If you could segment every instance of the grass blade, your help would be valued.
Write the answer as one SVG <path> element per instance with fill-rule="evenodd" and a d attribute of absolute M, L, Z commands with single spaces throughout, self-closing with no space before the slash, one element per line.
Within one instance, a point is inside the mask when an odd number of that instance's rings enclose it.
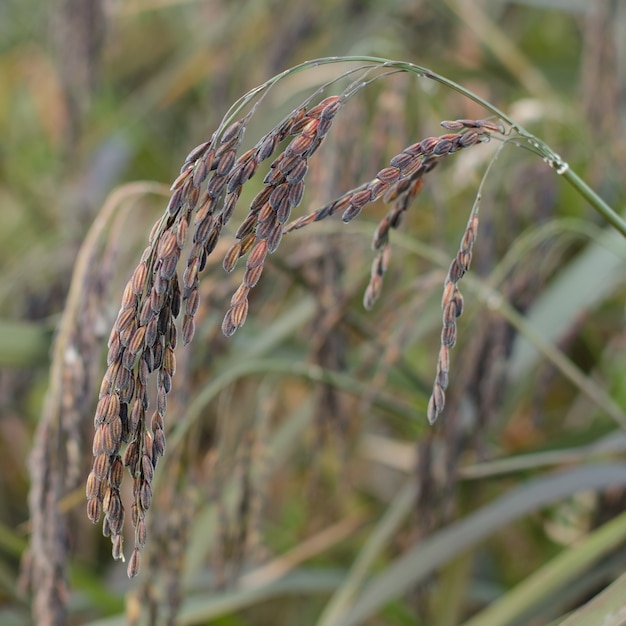
<path fill-rule="evenodd" d="M 396 560 L 366 587 L 342 622 L 342 626 L 353 626 L 368 618 L 389 601 L 399 596 L 418 583 L 426 579 L 433 571 L 511 522 L 541 507 L 585 489 L 603 489 L 609 485 L 626 485 L 626 464 L 599 464 L 556 473 L 536 479 L 510 492 L 472 514 L 438 532 L 422 544 L 418 545 Z"/>
<path fill-rule="evenodd" d="M 535 605 L 546 600 L 558 590 L 573 581 L 587 570 L 590 566 L 626 540 L 626 512 L 590 534 L 577 545 L 559 555 L 498 600 L 465 623 L 464 626 L 503 626 L 513 623 L 529 613 Z M 587 621 L 586 624 L 597 623 L 605 623 L 600 621 Z"/>

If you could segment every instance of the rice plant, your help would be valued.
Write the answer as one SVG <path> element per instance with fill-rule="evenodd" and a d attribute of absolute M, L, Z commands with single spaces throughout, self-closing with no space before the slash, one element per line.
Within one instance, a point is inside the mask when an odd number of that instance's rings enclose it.
<path fill-rule="evenodd" d="M 526 150 L 538 156 L 621 234 L 626 236 L 625 222 L 549 146 L 491 104 L 443 76 L 413 64 L 369 57 L 321 58 L 282 72 L 242 97 L 226 113 L 214 133 L 189 153 L 170 189 L 164 212 L 147 235 L 147 245 L 121 294 L 121 304 L 108 339 L 106 365 L 94 415 L 93 462 L 86 484 L 87 516 L 111 539 L 113 559 L 125 561 L 129 578 L 144 573 L 140 565 L 143 547 L 154 548 L 142 566 L 167 577 L 167 598 L 146 579 L 140 596 L 154 624 L 160 611 L 168 611 L 169 623 L 193 623 L 193 607 L 185 606 L 183 590 L 190 560 L 187 550 L 202 527 L 198 518 L 198 492 L 189 493 L 187 477 L 201 474 L 216 505 L 206 526 L 218 541 L 214 553 L 215 588 L 237 584 L 245 597 L 246 577 L 264 572 L 241 572 L 254 545 L 261 514 L 267 432 L 262 422 L 247 430 L 202 431 L 198 426 L 205 404 L 240 371 L 284 371 L 327 386 L 326 413 L 338 415 L 332 390 L 343 389 L 397 415 L 412 416 L 431 424 L 454 419 L 459 407 L 446 407 L 446 392 L 455 385 L 452 349 L 457 341 L 458 319 L 467 308 L 460 290 L 479 242 L 479 212 L 483 191 L 497 170 L 499 149 L 485 166 L 474 197 L 455 257 L 437 261 L 447 266 L 423 281 L 426 294 L 437 284 L 441 301 L 440 342 L 431 354 L 431 387 L 425 406 L 409 406 L 385 394 L 386 371 L 375 389 L 353 377 L 303 363 L 254 362 L 255 347 L 247 337 L 242 359 L 222 381 L 217 370 L 202 394 L 195 389 L 187 343 L 220 351 L 220 339 L 207 339 L 212 317 L 219 310 L 221 334 L 231 337 L 269 306 L 269 317 L 276 314 L 271 301 L 254 302 L 254 288 L 268 278 L 267 265 L 280 269 L 283 240 L 294 237 L 300 243 L 328 236 L 319 223 L 339 213 L 348 233 L 369 227 L 352 221 L 370 209 L 385 212 L 371 232 L 371 268 L 361 301 L 371 310 L 384 293 L 393 304 L 394 284 L 382 285 L 404 240 L 402 231 L 424 185 L 437 184 L 433 169 L 448 166 L 458 153 L 478 152 L 489 142 Z M 47 420 L 42 420 L 32 461 L 32 573 L 39 623 L 63 623 L 66 613 L 66 549 L 60 538 L 68 529 L 57 510 L 59 498 L 81 480 L 79 418 L 91 405 L 86 378 L 98 370 L 99 339 L 92 330 L 100 327 L 118 251 L 116 237 L 103 237 L 130 209 L 119 204 L 146 193 L 165 194 L 161 186 L 138 185 L 124 190 L 103 209 L 82 249 L 56 346 Z M 446 120 L 426 138 L 406 133 L 404 147 L 325 201 L 315 183 L 325 166 L 336 178 L 343 165 L 324 162 L 323 147 L 351 126 L 359 100 L 401 74 L 445 85 L 485 108 L 485 118 Z M 338 278 L 337 259 L 329 251 L 316 265 L 303 262 L 296 278 L 321 297 L 331 291 L 331 305 L 320 309 L 320 360 L 341 361 L 343 350 L 323 344 L 335 331 L 338 311 L 350 311 L 353 285 Z M 272 92 L 295 75 L 326 65 L 339 68 L 334 77 L 298 100 L 285 117 L 258 134 L 257 118 Z M 388 536 L 417 502 L 422 512 L 432 505 L 429 436 L 420 441 L 418 491 L 412 479 L 396 498 L 379 535 L 372 535 L 371 555 L 375 555 L 377 538 Z M 390 596 L 388 577 L 372 581 L 372 595 L 351 607 L 355 592 L 343 586 L 321 615 L 320 624 L 360 623 Z M 547 346 L 542 346 L 551 363 L 621 425 L 624 410 Z M 382 326 L 383 338 L 354 322 L 350 330 L 380 342 L 383 363 L 397 362 L 411 324 L 405 321 L 396 337 L 397 318 Z M 618 467 L 602 476 L 579 474 L 552 486 L 551 498 L 572 492 L 574 484 L 593 488 L 624 481 Z M 495 291 L 473 282 L 469 275 L 467 285 L 521 332 L 529 330 Z M 406 552 L 410 584 L 422 583 L 438 560 L 421 570 L 423 553 Z M 264 316 L 252 331 L 260 341 L 281 329 Z M 200 467 L 187 447 L 202 446 L 193 436 L 210 440 Z M 453 533 L 432 538 L 443 556 Z M 353 254 L 344 241 L 338 246 L 337 257 Z M 153 502 L 161 498 L 169 514 L 155 512 Z M 124 551 L 124 532 L 133 532 L 131 549 Z M 337 535 L 358 529 L 359 522 L 350 521 Z M 449 488 L 457 466 L 441 484 L 443 493 Z M 229 441 L 232 445 L 218 452 L 216 441 Z M 357 567 L 352 581 L 365 582 Z M 183 390 L 171 405 L 171 390 Z M 130 610 L 130 623 L 141 618 Z M 205 607 L 204 620 L 213 613 Z"/>
<path fill-rule="evenodd" d="M 200 303 L 199 278 L 234 212 L 243 190 L 263 162 L 273 157 L 260 189 L 235 231 L 236 242 L 229 247 L 222 261 L 225 272 L 232 272 L 239 258 L 246 258 L 242 282 L 233 295 L 222 323 L 222 333 L 229 337 L 242 327 L 249 313 L 249 294 L 261 277 L 266 256 L 276 252 L 283 236 L 341 212 L 343 223 L 350 223 L 369 204 L 381 200 L 391 208 L 374 233 L 372 247 L 376 253 L 363 302 L 369 310 L 381 294 L 383 277 L 391 259 L 390 229 L 396 229 L 420 190 L 428 173 L 442 160 L 459 151 L 494 139 L 530 149 L 567 180 L 620 232 L 626 236 L 626 225 L 569 167 L 556 153 L 505 115 L 462 88 L 424 68 L 381 58 L 319 59 L 287 71 L 256 88 L 233 106 L 211 138 L 190 151 L 171 187 L 172 195 L 162 217 L 155 223 L 143 254 L 124 291 L 121 307 L 108 342 L 107 367 L 94 420 L 96 430 L 93 443 L 94 465 L 87 482 L 88 516 L 96 524 L 104 514 L 103 534 L 111 537 L 114 558 L 125 560 L 122 546 L 125 509 L 120 493 L 125 466 L 133 482 L 130 510 L 135 544 L 128 562 L 128 577 L 139 574 L 140 550 L 147 541 L 146 517 L 151 505 L 154 473 L 166 449 L 164 426 L 167 410 L 167 399 L 176 371 L 177 319 L 182 311 L 181 333 L 184 345 L 193 341 L 196 314 Z M 289 221 L 293 212 L 302 202 L 309 163 L 331 129 L 335 117 L 349 107 L 350 99 L 376 81 L 396 72 L 408 72 L 441 82 L 484 104 L 494 117 L 490 120 L 458 120 L 441 122 L 448 134 L 422 139 L 406 147 L 369 181 L 363 183 L 317 210 Z M 362 63 L 339 77 L 349 82 L 339 94 L 318 98 L 339 83 L 339 78 L 323 85 L 245 152 L 239 151 L 249 121 L 271 88 L 290 74 L 325 63 Z M 443 411 L 449 379 L 450 350 L 456 342 L 456 321 L 463 311 L 463 300 L 457 284 L 469 269 L 478 230 L 479 193 L 444 283 L 442 302 L 443 327 L 435 381 L 426 416 L 431 425 Z M 157 377 L 156 404 L 148 422 L 150 375 Z M 181 277 L 178 268 L 181 254 L 190 235 L 191 243 Z"/>

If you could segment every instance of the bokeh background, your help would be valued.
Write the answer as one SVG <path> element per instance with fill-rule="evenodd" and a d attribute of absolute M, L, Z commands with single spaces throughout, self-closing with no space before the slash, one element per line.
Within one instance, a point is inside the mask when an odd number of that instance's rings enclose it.
<path fill-rule="evenodd" d="M 167 424 L 171 444 L 158 469 L 141 574 L 129 583 L 125 566 L 111 559 L 109 541 L 85 517 L 84 484 L 91 462 L 92 422 L 108 336 L 124 288 L 187 152 L 210 137 L 232 101 L 287 67 L 321 56 L 372 55 L 419 63 L 477 92 L 547 142 L 619 213 L 624 208 L 626 159 L 626 5 L 618 0 L 483 0 L 248 0 L 3 0 L 0 11 L 0 624 L 217 624 L 225 626 L 366 624 L 446 626 L 476 624 L 547 624 L 583 604 L 626 571 L 625 380 L 624 290 L 626 246 L 570 187 L 530 151 L 510 146 L 502 150 L 483 187 L 480 230 L 452 361 L 446 410 L 433 429 L 424 418 L 439 351 L 441 288 L 495 145 L 486 145 L 449 158 L 432 173 L 398 234 L 380 302 L 368 313 L 361 304 L 373 256 L 368 243 L 386 208 L 375 205 L 349 226 L 330 220 L 286 238 L 256 288 L 246 326 L 229 340 L 220 335 L 221 318 L 240 276 L 225 275 L 218 255 L 204 273 L 198 328 L 193 345 L 180 347 Z M 378 81 L 349 102 L 311 166 L 302 211 L 313 209 L 370 178 L 405 146 L 440 131 L 440 120 L 487 116 L 476 104 L 431 81 L 403 74 Z M 347 68 L 331 65 L 292 76 L 278 86 L 246 132 L 253 143 L 318 86 Z M 110 218 L 97 237 L 86 235 L 105 208 Z M 52 344 L 60 326 L 74 342 Z M 69 291 L 77 266 L 85 271 Z M 501 613 L 486 611 L 497 600 Z"/>

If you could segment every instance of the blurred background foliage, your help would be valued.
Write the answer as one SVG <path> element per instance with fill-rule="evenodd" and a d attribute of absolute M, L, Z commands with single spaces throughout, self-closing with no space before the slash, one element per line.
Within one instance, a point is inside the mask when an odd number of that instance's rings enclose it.
<path fill-rule="evenodd" d="M 546 165 L 528 152 L 510 147 L 502 151 L 483 190 L 480 230 L 452 361 L 448 405 L 434 429 L 426 426 L 425 411 L 439 344 L 441 287 L 494 145 L 451 157 L 433 172 L 397 235 L 381 302 L 365 313 L 360 300 L 369 276 L 371 234 L 386 209 L 373 205 L 355 224 L 325 223 L 287 239 L 255 291 L 248 323 L 233 339 L 222 339 L 218 327 L 237 277 L 226 276 L 215 260 L 205 273 L 199 327 L 193 345 L 178 349 L 179 366 L 170 401 L 168 453 L 157 471 L 149 541 L 140 577 L 129 583 L 125 567 L 111 560 L 109 542 L 86 519 L 82 483 L 91 461 L 92 418 L 108 335 L 124 285 L 166 200 L 160 187 L 139 188 L 132 206 L 125 200 L 100 243 L 108 271 L 83 361 L 89 364 L 80 407 L 81 479 L 57 507 L 68 519 L 69 624 L 157 623 L 242 625 L 547 624 L 586 602 L 626 570 L 626 487 L 624 286 L 626 247 Z M 0 623 L 30 624 L 33 593 L 19 569 L 29 541 L 29 455 L 44 408 L 53 335 L 64 309 L 77 254 L 108 194 L 135 180 L 172 181 L 190 148 L 209 138 L 232 101 L 288 66 L 323 55 L 368 54 L 415 62 L 457 81 L 504 110 L 556 149 L 618 212 L 624 205 L 623 173 L 626 168 L 626 6 L 617 0 L 579 1 L 541 0 L 322 0 L 318 2 L 274 0 L 5 0 L 0 5 L 0 593 Z M 439 131 L 440 120 L 485 117 L 477 105 L 434 83 L 404 75 L 378 82 L 349 104 L 311 165 L 303 210 L 313 209 L 371 177 L 402 147 Z M 258 112 L 246 136 L 255 141 L 318 85 L 342 70 L 331 65 L 289 78 Z M 623 616 L 624 579 L 606 592 L 600 611 Z M 566 623 L 592 624 L 593 604 Z"/>

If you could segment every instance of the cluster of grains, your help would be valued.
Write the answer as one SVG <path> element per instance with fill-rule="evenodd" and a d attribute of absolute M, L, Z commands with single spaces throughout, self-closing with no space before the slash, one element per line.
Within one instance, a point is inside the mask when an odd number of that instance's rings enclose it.
<path fill-rule="evenodd" d="M 125 515 L 120 489 L 125 466 L 133 479 L 132 523 L 135 530 L 135 544 L 128 565 L 128 577 L 136 576 L 140 566 L 140 551 L 147 539 L 145 516 L 152 502 L 152 481 L 158 460 L 165 452 L 164 420 L 176 365 L 174 352 L 177 342 L 177 330 L 174 321 L 182 310 L 181 336 L 185 345 L 192 340 L 195 330 L 195 318 L 199 305 L 199 277 L 226 224 L 230 220 L 244 184 L 254 175 L 260 163 L 272 155 L 280 142 L 292 135 L 293 139 L 272 164 L 261 191 L 253 201 L 248 214 L 237 230 L 237 242 L 228 252 L 224 261 L 225 270 L 232 270 L 238 258 L 249 252 L 242 284 L 233 296 L 222 327 L 225 335 L 230 335 L 244 323 L 248 308 L 248 293 L 260 279 L 266 254 L 276 250 L 292 209 L 301 202 L 309 158 L 317 150 L 342 104 L 341 96 L 331 96 L 312 108 L 301 107 L 264 137 L 257 145 L 237 158 L 248 117 L 235 121 L 218 136 L 192 150 L 172 186 L 172 195 L 164 215 L 154 225 L 146 249 L 125 288 L 120 309 L 108 342 L 107 368 L 101 387 L 94 420 L 93 465 L 86 487 L 88 517 L 95 524 L 104 514 L 103 533 L 111 537 L 113 558 L 124 560 L 122 531 Z M 191 245 L 181 281 L 176 270 L 187 238 L 193 232 Z M 148 421 L 149 398 L 148 380 L 156 372 L 156 405 Z M 122 455 L 122 444 L 128 445 Z"/>
<path fill-rule="evenodd" d="M 339 211 L 343 211 L 342 220 L 348 222 L 355 218 L 366 205 L 380 199 L 388 204 L 393 203 L 393 207 L 379 224 L 373 236 L 372 247 L 377 253 L 372 265 L 370 279 L 364 295 L 364 307 L 371 308 L 381 293 L 383 279 L 390 257 L 389 230 L 399 225 L 403 215 L 423 185 L 423 176 L 434 168 L 441 158 L 461 150 L 490 140 L 494 133 L 502 134 L 506 131 L 501 124 L 487 120 L 456 120 L 442 122 L 442 127 L 455 132 L 437 137 L 429 137 L 408 147 L 391 159 L 389 166 L 381 170 L 371 181 L 348 192 L 320 209 L 294 220 L 285 227 L 284 232 L 296 230 L 323 219 Z M 457 284 L 469 267 L 478 225 L 478 209 L 476 205 L 469 219 L 458 254 L 451 264 L 445 283 L 442 303 L 443 315 L 443 326 L 436 378 L 427 412 L 428 422 L 433 423 L 444 408 L 449 369 L 449 352 L 456 342 L 456 319 L 462 314 L 463 300 Z"/>
<path fill-rule="evenodd" d="M 431 397 L 428 404 L 427 413 L 428 420 L 432 424 L 443 410 L 445 403 L 445 391 L 448 385 L 449 363 L 449 352 L 456 342 L 456 320 L 463 312 L 463 298 L 458 288 L 458 282 L 468 270 L 471 262 L 473 246 L 476 238 L 478 225 L 478 215 L 474 210 L 467 224 L 458 253 L 451 264 L 445 280 L 442 301 L 442 323 L 441 344 L 438 359 L 436 376 Z"/>
<path fill-rule="evenodd" d="M 153 476 L 158 460 L 165 452 L 164 418 L 167 410 L 167 395 L 171 389 L 176 363 L 174 352 L 177 342 L 177 329 L 174 322 L 181 309 L 181 292 L 176 268 L 187 237 L 188 225 L 200 195 L 200 186 L 213 166 L 213 155 L 209 144 L 202 144 L 188 158 L 182 173 L 173 185 L 173 193 L 164 216 L 155 223 L 149 238 L 149 243 L 124 290 L 121 307 L 110 335 L 108 345 L 107 368 L 101 387 L 94 420 L 95 432 L 93 443 L 94 463 L 87 482 L 88 516 L 95 524 L 104 513 L 103 534 L 111 537 L 113 558 L 124 560 L 122 530 L 126 511 L 119 493 L 125 466 L 133 479 L 133 499 L 130 511 L 132 524 L 135 530 L 135 545 L 128 563 L 128 574 L 131 578 L 138 573 L 140 564 L 140 548 L 144 546 L 147 537 L 145 516 L 151 505 Z M 148 422 L 147 417 L 149 402 L 148 382 L 152 373 L 156 373 L 156 404 Z M 128 444 L 123 455 L 121 449 L 124 443 Z"/>
<path fill-rule="evenodd" d="M 442 412 L 445 405 L 445 391 L 448 385 L 449 379 L 450 349 L 455 345 L 457 332 L 456 321 L 463 311 L 463 298 L 458 287 L 458 283 L 470 267 L 473 246 L 476 240 L 479 220 L 478 215 L 478 197 L 468 220 L 458 251 L 449 268 L 444 284 L 444 290 L 442 298 L 442 325 L 441 342 L 434 385 L 427 409 L 427 417 L 430 424 L 434 423 L 438 416 Z M 442 126 L 450 130 L 456 130 L 471 129 L 468 133 L 480 131 L 489 135 L 493 133 L 503 134 L 506 129 L 499 123 L 488 120 L 456 120 L 442 122 Z"/>
<path fill-rule="evenodd" d="M 389 257 L 389 230 L 398 226 L 402 216 L 423 184 L 422 178 L 442 157 L 489 139 L 500 128 L 491 122 L 467 120 L 443 123 L 453 133 L 425 139 L 404 149 L 372 180 L 312 213 L 287 224 L 293 210 L 302 200 L 310 158 L 320 146 L 345 101 L 345 96 L 329 96 L 314 106 L 302 105 L 246 152 L 237 156 L 252 111 L 191 151 L 172 186 L 172 194 L 164 215 L 154 224 L 148 244 L 124 291 L 121 307 L 108 341 L 107 369 L 102 383 L 94 420 L 93 465 L 86 487 L 88 517 L 95 523 L 104 515 L 103 533 L 111 538 L 113 558 L 124 560 L 122 530 L 126 513 L 120 491 L 125 466 L 133 479 L 131 519 L 135 531 L 134 546 L 128 565 L 128 576 L 136 576 L 140 565 L 140 550 L 147 540 L 146 515 L 152 502 L 152 481 L 158 461 L 165 451 L 164 420 L 176 365 L 174 353 L 177 342 L 176 318 L 182 312 L 181 334 L 183 343 L 190 343 L 195 333 L 195 317 L 200 303 L 199 277 L 224 228 L 232 216 L 244 185 L 254 176 L 260 164 L 274 154 L 279 144 L 291 137 L 284 150 L 272 161 L 260 191 L 252 201 L 247 214 L 236 230 L 236 240 L 223 258 L 223 268 L 231 273 L 240 257 L 247 256 L 242 282 L 233 295 L 222 324 L 222 332 L 228 337 L 244 324 L 248 311 L 248 296 L 262 274 L 266 257 L 277 249 L 284 234 L 343 210 L 344 223 L 353 220 L 364 206 L 380 198 L 393 206 L 376 230 L 372 246 L 377 253 L 364 299 L 366 307 L 371 307 L 381 291 L 382 281 Z M 474 215 L 449 273 L 444 298 L 444 328 L 437 378 L 428 416 L 433 421 L 443 407 L 448 370 L 448 350 L 454 343 L 456 332 L 455 321 L 463 307 L 456 283 L 469 266 L 478 221 Z M 148 383 L 153 373 L 156 378 L 156 403 L 148 421 L 149 398 Z M 184 271 L 180 279 L 176 269 L 189 235 L 193 232 Z"/>
<path fill-rule="evenodd" d="M 377 252 L 372 264 L 369 281 L 363 296 L 364 307 L 368 310 L 372 308 L 379 297 L 382 290 L 383 278 L 389 264 L 391 253 L 391 247 L 389 243 L 389 229 L 395 229 L 400 225 L 402 217 L 421 189 L 424 182 L 422 176 L 436 165 L 437 161 L 428 160 L 423 165 L 413 176 L 395 185 L 383 198 L 386 203 L 394 202 L 392 208 L 378 225 L 372 239 L 372 249 Z"/>
<path fill-rule="evenodd" d="M 293 209 L 299 205 L 303 197 L 305 184 L 304 179 L 308 170 L 310 158 L 321 144 L 342 104 L 340 96 L 330 96 L 309 110 L 301 109 L 278 132 L 270 134 L 258 148 L 255 158 L 261 160 L 273 152 L 277 144 L 288 134 L 294 136 L 283 152 L 274 159 L 264 180 L 264 187 L 252 201 L 248 214 L 236 232 L 236 242 L 225 255 L 223 266 L 228 273 L 234 269 L 239 258 L 247 254 L 246 267 L 242 282 L 231 298 L 230 306 L 224 317 L 222 328 L 224 335 L 229 336 L 242 326 L 247 316 L 249 292 L 257 283 L 263 271 L 266 255 L 275 251 L 279 245 L 284 231 L 284 225 L 288 220 Z"/>
<path fill-rule="evenodd" d="M 364 304 L 367 309 L 371 308 L 381 293 L 383 277 L 388 265 L 391 251 L 389 243 L 389 230 L 399 225 L 403 215 L 423 185 L 423 176 L 434 168 L 441 158 L 465 148 L 490 140 L 492 130 L 491 126 L 481 125 L 481 121 L 464 120 L 456 122 L 443 122 L 447 129 L 463 129 L 463 132 L 447 134 L 437 137 L 429 137 L 406 148 L 402 152 L 391 159 L 389 166 L 379 171 L 371 181 L 344 194 L 339 198 L 310 214 L 300 217 L 286 226 L 285 232 L 300 229 L 311 223 L 322 220 L 338 211 L 343 211 L 342 220 L 348 222 L 355 218 L 366 205 L 380 199 L 389 204 L 393 203 L 393 207 L 378 225 L 373 238 L 372 247 L 377 253 L 372 265 L 370 280 L 364 295 Z"/>

